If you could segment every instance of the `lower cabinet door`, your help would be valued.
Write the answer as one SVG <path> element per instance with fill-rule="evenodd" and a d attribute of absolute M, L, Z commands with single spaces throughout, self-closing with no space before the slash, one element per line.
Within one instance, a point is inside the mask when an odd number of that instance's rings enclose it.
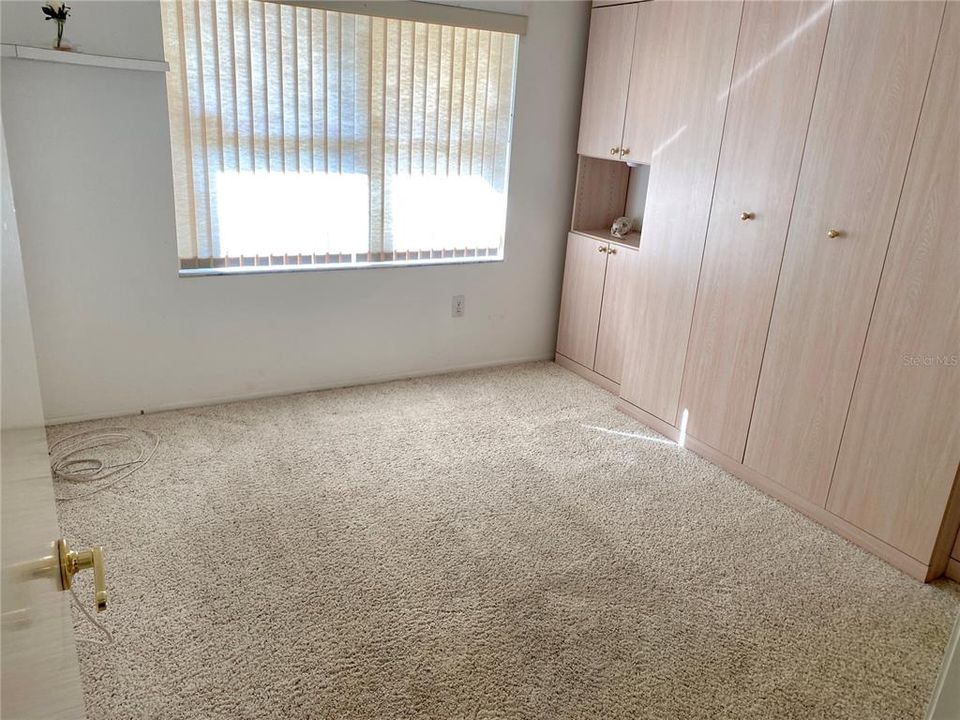
<path fill-rule="evenodd" d="M 637 250 L 610 244 L 604 286 L 594 371 L 620 384 L 624 357 L 627 324 L 630 308 L 629 302 L 632 280 L 636 270 L 638 254 Z"/>
<path fill-rule="evenodd" d="M 576 233 L 569 233 L 568 238 L 560 310 L 557 344 L 557 352 L 589 369 L 593 369 L 596 351 L 604 283 L 604 275 L 608 257 L 607 244 Z"/>

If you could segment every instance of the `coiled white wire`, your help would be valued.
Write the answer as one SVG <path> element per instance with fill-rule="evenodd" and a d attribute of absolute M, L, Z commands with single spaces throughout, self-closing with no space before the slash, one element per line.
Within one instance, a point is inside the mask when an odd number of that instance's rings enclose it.
<path fill-rule="evenodd" d="M 147 464 L 152 458 L 160 443 L 160 435 L 144 430 L 133 431 L 123 428 L 101 428 L 79 432 L 59 440 L 50 447 L 51 468 L 55 483 L 61 487 L 67 483 L 99 483 L 93 489 L 82 493 L 56 494 L 56 501 L 72 501 L 90 497 L 117 484 Z M 111 463 L 88 453 L 99 448 L 117 447 L 125 443 L 136 445 L 139 455 L 133 460 Z"/>

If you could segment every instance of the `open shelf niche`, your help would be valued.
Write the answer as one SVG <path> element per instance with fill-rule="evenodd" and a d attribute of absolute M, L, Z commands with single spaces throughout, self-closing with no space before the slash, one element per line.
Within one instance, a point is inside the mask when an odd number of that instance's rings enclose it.
<path fill-rule="evenodd" d="M 571 231 L 606 242 L 612 242 L 636 248 L 640 242 L 649 175 L 649 165 L 638 164 L 632 167 L 621 161 L 598 159 L 580 155 L 579 160 Z M 622 238 L 616 238 L 609 231 L 615 219 L 622 216 L 631 217 L 634 221 L 635 230 Z"/>

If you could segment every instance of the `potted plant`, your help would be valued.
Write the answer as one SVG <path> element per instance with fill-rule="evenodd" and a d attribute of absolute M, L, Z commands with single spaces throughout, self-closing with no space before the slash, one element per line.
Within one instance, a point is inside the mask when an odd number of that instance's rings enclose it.
<path fill-rule="evenodd" d="M 62 47 L 64 27 L 67 19 L 69 17 L 71 8 L 65 5 L 64 0 L 49 0 L 42 8 L 46 21 L 53 20 L 57 23 L 57 34 L 56 49 L 70 49 L 67 47 Z"/>

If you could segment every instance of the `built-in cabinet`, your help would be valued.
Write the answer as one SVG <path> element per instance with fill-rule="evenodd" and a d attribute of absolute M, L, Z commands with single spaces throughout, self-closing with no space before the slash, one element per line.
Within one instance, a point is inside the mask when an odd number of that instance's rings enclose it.
<path fill-rule="evenodd" d="M 666 119 L 662 113 L 662 104 L 660 100 L 666 93 L 671 75 L 668 71 L 670 40 L 668 33 L 674 9 L 670 3 L 644 2 L 637 5 L 637 18 L 629 83 L 628 100 L 625 111 L 622 146 L 623 157 L 632 161 L 650 164 L 660 136 L 661 122 Z"/>
<path fill-rule="evenodd" d="M 661 120 L 656 124 L 655 153 L 652 159 L 632 307 L 634 311 L 628 333 L 621 396 L 665 421 L 675 421 L 683 368 L 707 226 L 740 21 L 742 4 L 729 2 L 664 2 L 657 31 L 664 39 L 662 66 L 669 74 L 656 101 Z"/>
<path fill-rule="evenodd" d="M 572 231 L 568 236 L 557 344 L 556 350 L 558 354 L 603 377 L 615 384 L 619 384 L 623 357 L 622 345 L 626 335 L 624 325 L 627 307 L 624 296 L 628 289 L 628 280 L 635 268 L 637 249 L 620 243 L 600 240 Z"/>
<path fill-rule="evenodd" d="M 820 506 L 825 503 L 880 277 L 934 53 L 944 3 L 920 2 L 848 2 L 834 4 L 768 337 L 744 464 Z"/>
<path fill-rule="evenodd" d="M 830 2 L 748 2 L 744 7 L 739 43 L 730 90 L 719 165 L 685 363 L 679 408 L 688 410 L 687 432 L 735 460 L 742 461 L 772 309 L 831 9 Z M 783 46 L 785 37 L 795 37 L 794 41 Z"/>
<path fill-rule="evenodd" d="M 589 38 L 587 68 L 585 73 L 578 150 L 581 155 L 596 157 L 620 157 L 637 13 L 637 3 L 595 9 L 592 14 Z"/>
<path fill-rule="evenodd" d="M 712 3 L 657 1 L 594 8 L 584 100 L 574 231 L 596 223 L 598 230 L 569 236 L 556 357 L 621 395 L 621 408 L 800 510 L 920 579 L 943 573 L 960 525 L 960 415 L 955 411 L 960 393 L 960 165 L 960 4 L 937 2 L 862 3 L 853 1 Z M 626 161 L 648 164 L 642 227 L 628 254 L 613 255 L 603 228 L 634 181 Z"/>
<path fill-rule="evenodd" d="M 627 335 L 626 324 L 629 318 L 629 305 L 628 300 L 631 289 L 631 282 L 637 268 L 638 254 L 635 247 L 610 243 L 607 249 L 607 262 L 604 283 L 603 298 L 594 367 L 595 372 L 619 385 L 621 379 L 625 344 Z"/>
<path fill-rule="evenodd" d="M 917 559 L 928 559 L 938 541 L 960 455 L 960 262 L 960 3 L 948 4 L 893 230 L 837 460 L 826 508 Z"/>

